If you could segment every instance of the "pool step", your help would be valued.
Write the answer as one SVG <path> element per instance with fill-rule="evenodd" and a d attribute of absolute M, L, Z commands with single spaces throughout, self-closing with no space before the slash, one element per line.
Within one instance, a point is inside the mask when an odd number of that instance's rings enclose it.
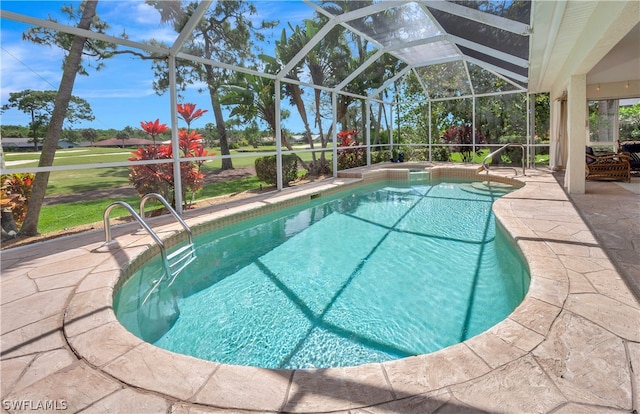
<path fill-rule="evenodd" d="M 415 182 L 430 181 L 431 173 L 427 171 L 422 170 L 418 171 L 412 171 L 410 170 L 409 174 L 409 178 L 410 182 Z"/>
<path fill-rule="evenodd" d="M 171 279 L 167 286 L 169 286 L 173 283 L 175 279 L 181 271 L 185 269 L 188 265 L 196 259 L 195 249 L 193 243 L 189 243 L 174 252 L 166 256 L 169 264 L 169 269 L 167 270 Z"/>
<path fill-rule="evenodd" d="M 167 255 L 164 261 L 165 262 L 164 271 L 161 277 L 157 280 L 156 280 L 151 288 L 147 293 L 142 303 L 144 305 L 151 296 L 160 286 L 162 282 L 168 278 L 170 279 L 166 286 L 171 286 L 179 274 L 191 263 L 196 259 L 195 248 L 193 242 L 190 240 L 186 245 Z"/>
<path fill-rule="evenodd" d="M 516 187 L 512 185 L 508 184 L 490 181 L 479 181 L 473 182 L 465 186 L 461 187 L 464 191 L 480 195 L 490 195 L 488 196 L 502 195 L 506 194 L 514 190 Z"/>

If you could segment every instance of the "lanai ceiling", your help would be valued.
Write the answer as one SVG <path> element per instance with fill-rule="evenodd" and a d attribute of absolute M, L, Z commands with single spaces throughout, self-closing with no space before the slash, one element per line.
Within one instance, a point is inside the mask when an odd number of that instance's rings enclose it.
<path fill-rule="evenodd" d="M 367 92 L 374 96 L 395 80 L 411 71 L 421 82 L 427 96 L 432 97 L 471 95 L 477 93 L 496 92 L 487 88 L 487 77 L 501 79 L 501 90 L 526 90 L 528 81 L 530 20 L 531 1 L 497 1 L 489 2 L 467 1 L 417 1 L 343 2 L 328 2 L 316 1 L 309 3 L 317 13 L 325 16 L 328 20 L 321 30 L 283 70 L 280 74 L 282 78 L 335 27 L 340 25 L 352 34 L 366 40 L 369 48 L 370 58 L 347 78 L 340 80 L 336 89 L 343 89 L 353 80 L 367 71 L 370 66 L 396 60 L 397 73 L 376 89 Z M 447 82 L 449 89 L 453 84 L 456 90 L 444 91 L 433 74 L 438 72 L 445 73 L 448 79 L 456 79 L 458 82 Z"/>
<path fill-rule="evenodd" d="M 345 29 L 354 44 L 350 46 L 355 53 L 359 46 L 365 45 L 366 61 L 341 78 L 332 79 L 331 90 L 353 92 L 349 86 L 383 66 L 389 69 L 382 84 L 368 87 L 366 91 L 356 91 L 361 96 L 375 96 L 406 75 L 417 76 L 428 98 L 467 96 L 482 93 L 527 90 L 529 59 L 531 2 L 522 0 L 476 1 L 412 1 L 390 0 L 382 1 L 315 1 L 305 1 L 310 8 L 309 19 L 314 11 L 325 18 L 321 26 L 293 57 L 282 63 L 283 67 L 275 77 L 289 82 L 288 75 L 302 66 L 306 56 L 321 46 L 325 38 L 338 29 Z M 206 59 L 193 55 L 179 43 L 188 44 L 188 31 L 193 29 L 196 20 L 205 15 L 208 4 L 216 3 L 204 0 L 192 15 L 191 24 L 187 24 L 171 49 L 181 58 L 196 59 L 206 63 Z M 300 76 L 301 83 L 316 86 L 311 77 Z M 257 7 L 264 6 L 265 2 L 256 2 Z M 171 8 L 158 2 L 165 10 Z M 354 39 L 361 39 L 358 47 Z"/>
<path fill-rule="evenodd" d="M 624 1 L 547 1 L 543 0 L 453 1 L 402 1 L 398 0 L 374 1 L 304 1 L 309 7 L 309 19 L 315 11 L 326 18 L 324 24 L 296 55 L 287 61 L 275 77 L 286 81 L 287 74 L 298 66 L 307 54 L 313 51 L 332 30 L 342 27 L 355 37 L 366 40 L 367 60 L 341 79 L 335 79 L 330 89 L 349 92 L 349 85 L 381 65 L 393 68 L 382 83 L 363 92 L 374 97 L 404 76 L 417 76 L 428 98 L 460 96 L 513 90 L 542 92 L 561 87 L 571 73 L 587 73 L 627 36 L 632 36 L 623 55 L 639 60 L 638 38 L 631 29 L 638 25 L 638 2 L 634 0 Z M 120 39 L 114 36 L 86 32 L 68 27 L 64 30 L 103 40 L 111 40 L 127 48 L 137 48 L 159 55 L 174 54 L 181 58 L 191 58 L 216 65 L 220 63 L 198 56 L 193 56 L 184 48 L 196 23 L 216 1 L 203 0 L 172 45 L 165 47 Z M 63 25 L 18 15 L 2 10 L 2 17 L 58 29 Z M 256 1 L 256 8 L 267 7 L 267 1 Z M 618 76 L 638 79 L 638 74 L 625 74 Z M 177 2 L 155 2 L 161 5 L 181 3 Z M 306 77 L 302 82 L 312 85 L 312 80 Z M 490 89 L 497 84 L 501 85 L 498 91 Z M 637 67 L 631 64 L 627 70 L 631 72 Z"/>

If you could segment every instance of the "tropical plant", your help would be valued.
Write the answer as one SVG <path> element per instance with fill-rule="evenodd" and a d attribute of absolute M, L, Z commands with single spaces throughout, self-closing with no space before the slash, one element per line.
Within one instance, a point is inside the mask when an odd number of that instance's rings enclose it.
<path fill-rule="evenodd" d="M 209 110 L 196 109 L 196 104 L 190 103 L 186 103 L 184 104 L 177 104 L 177 110 L 179 118 L 184 120 L 187 124 L 187 131 L 189 132 L 191 129 L 190 125 L 192 121 L 200 117 Z"/>
<path fill-rule="evenodd" d="M 186 190 L 191 191 L 192 196 L 201 189 L 204 182 L 204 175 L 201 171 L 201 167 L 204 162 L 201 158 L 215 154 L 207 152 L 202 143 L 202 136 L 198 132 L 182 128 L 178 131 L 180 158 L 199 158 L 198 160 L 180 162 L 180 173 L 182 188 L 182 195 L 186 206 Z M 129 180 L 141 196 L 153 192 L 161 195 L 169 202 L 175 206 L 175 181 L 173 163 L 169 162 L 162 163 L 137 165 L 130 167 Z M 155 137 L 168 129 L 167 124 L 161 124 L 157 118 L 156 121 L 141 122 L 142 129 L 154 139 L 154 145 L 138 148 L 129 159 L 130 161 L 153 160 L 172 160 L 174 155 L 172 145 L 163 144 L 158 146 L 155 145 Z M 179 118 L 185 120 L 190 127 L 191 122 L 203 115 L 207 111 L 195 110 L 195 104 L 178 105 Z"/>
<path fill-rule="evenodd" d="M 3 194 L 3 209 L 10 208 L 14 220 L 19 224 L 23 223 L 27 210 L 35 175 L 32 173 L 14 173 L 16 174 L 3 175 L 1 178 L 1 182 Z M 10 199 L 10 203 L 5 201 Z"/>
<path fill-rule="evenodd" d="M 475 142 L 473 135 L 473 129 L 471 125 L 465 124 L 466 125 L 451 126 L 443 135 L 441 139 L 444 143 L 451 144 L 455 144 L 451 148 L 451 152 L 460 152 L 463 162 L 472 162 L 474 158 L 473 153 L 474 143 L 476 146 L 476 154 L 480 149 L 478 145 L 486 143 L 486 139 L 480 130 L 475 130 Z"/>
<path fill-rule="evenodd" d="M 0 188 L 0 212 L 1 216 L 0 220 L 1 230 L 1 240 L 4 241 L 15 237 L 18 231 L 18 228 L 13 217 L 12 210 L 16 204 L 15 199 L 19 196 L 8 194 L 7 193 L 3 184 Z"/>
<path fill-rule="evenodd" d="M 268 126 L 270 131 L 275 135 L 279 127 L 280 131 L 281 143 L 290 151 L 294 151 L 287 137 L 287 131 L 279 125 L 276 121 L 275 84 L 274 80 L 264 77 L 251 74 L 245 74 L 239 73 L 233 79 L 233 84 L 224 88 L 226 92 L 221 100 L 222 105 L 234 106 L 229 116 L 239 116 L 243 121 L 247 123 L 257 118 L 265 122 Z M 260 56 L 265 64 L 264 71 L 268 73 L 277 72 L 277 64 L 274 58 L 263 55 Z M 286 119 L 289 115 L 288 110 L 280 110 L 281 119 Z M 306 169 L 308 169 L 304 160 L 298 156 L 298 162 Z"/>
<path fill-rule="evenodd" d="M 185 53 L 230 65 L 242 66 L 253 57 L 254 40 L 259 41 L 265 40 L 261 30 L 275 26 L 276 22 L 261 22 L 259 27 L 254 27 L 254 17 L 257 13 L 255 4 L 244 0 L 215 2 L 194 29 L 192 34 L 182 49 Z M 224 116 L 221 105 L 219 92 L 222 85 L 227 83 L 229 74 L 226 69 L 194 61 L 177 60 L 176 76 L 179 88 L 183 90 L 190 84 L 205 84 L 212 106 L 216 129 L 222 155 L 229 155 L 230 151 Z M 176 32 L 180 32 L 189 17 L 193 14 L 198 4 L 194 2 L 181 3 L 158 0 L 149 0 L 148 3 L 160 11 L 163 21 L 172 23 Z M 153 84 L 156 91 L 163 92 L 168 89 L 169 70 L 165 60 L 156 60 L 153 65 L 157 77 Z M 234 168 L 230 157 L 221 160 L 223 170 Z"/>
<path fill-rule="evenodd" d="M 160 124 L 159 118 L 154 121 L 141 121 L 140 123 L 142 130 L 146 132 L 147 134 L 151 136 L 152 139 L 155 147 L 156 144 L 156 137 L 161 134 L 169 130 L 166 124 Z"/>
<path fill-rule="evenodd" d="M 337 136 L 340 141 L 338 144 L 337 157 L 338 169 L 341 170 L 366 165 L 366 149 L 360 146 L 357 137 L 359 130 L 346 130 L 338 133 Z"/>

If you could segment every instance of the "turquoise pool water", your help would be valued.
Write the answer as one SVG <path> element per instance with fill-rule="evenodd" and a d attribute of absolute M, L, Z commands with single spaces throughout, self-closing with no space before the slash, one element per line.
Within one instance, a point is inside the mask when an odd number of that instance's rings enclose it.
<path fill-rule="evenodd" d="M 164 349 L 217 362 L 271 368 L 301 368 L 350 366 L 433 352 L 479 334 L 504 319 L 522 300 L 529 286 L 528 268 L 495 224 L 490 205 L 508 189 L 476 183 L 443 182 L 403 185 L 385 183 L 363 188 L 356 193 L 330 198 L 321 197 L 307 204 L 213 231 L 196 238 L 198 259 L 170 287 L 164 286 L 141 307 L 142 301 L 163 270 L 159 260 L 152 260 L 133 276 L 116 295 L 114 307 L 121 323 L 136 335 Z"/>

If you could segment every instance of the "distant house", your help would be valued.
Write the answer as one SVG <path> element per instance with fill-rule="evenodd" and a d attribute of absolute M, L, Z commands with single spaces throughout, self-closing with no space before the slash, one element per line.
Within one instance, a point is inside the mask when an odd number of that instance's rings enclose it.
<path fill-rule="evenodd" d="M 23 151 L 30 151 L 35 149 L 34 144 L 31 138 L 20 138 L 2 137 L 1 140 L 2 147 L 4 151 L 12 152 Z M 61 139 L 58 143 L 58 148 L 71 148 L 87 146 L 89 143 L 74 143 L 69 141 L 65 139 Z M 38 144 L 37 150 L 41 150 L 42 146 L 43 138 L 40 138 Z"/>
<path fill-rule="evenodd" d="M 291 135 L 291 137 L 294 141 L 299 142 L 307 142 L 307 138 L 306 135 Z M 320 140 L 320 135 L 318 134 L 312 134 L 311 136 L 313 141 L 315 142 L 319 142 Z"/>
<path fill-rule="evenodd" d="M 97 147 L 138 147 L 151 145 L 155 144 L 153 140 L 134 138 L 125 139 L 125 140 L 114 138 L 98 141 L 92 144 L 92 146 Z M 155 142 L 157 145 L 161 144 L 160 140 Z"/>

